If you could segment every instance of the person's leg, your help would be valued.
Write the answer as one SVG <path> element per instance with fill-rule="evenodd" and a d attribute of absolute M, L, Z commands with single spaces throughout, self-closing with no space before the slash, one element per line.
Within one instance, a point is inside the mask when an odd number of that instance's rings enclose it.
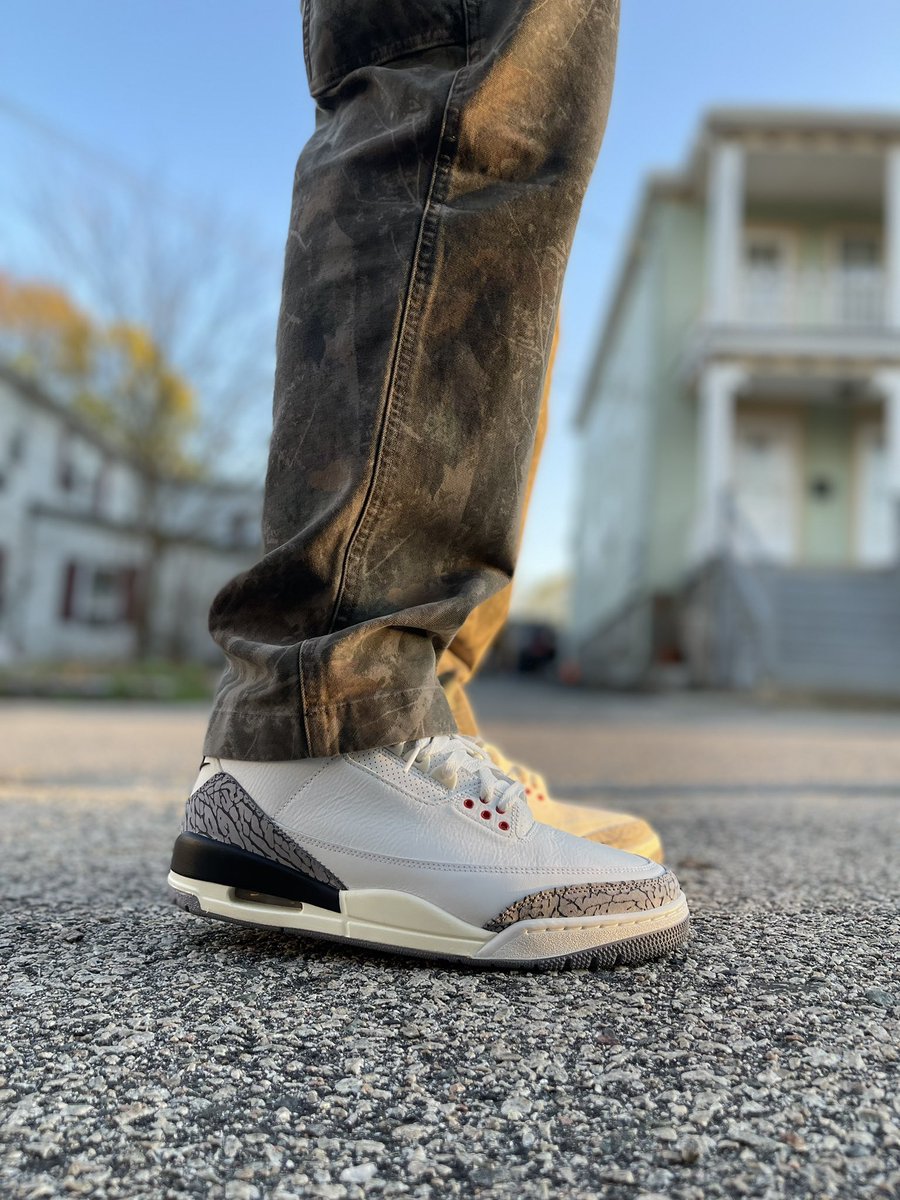
<path fill-rule="evenodd" d="M 472 611 L 438 661 L 438 676 L 459 731 L 470 736 L 478 736 L 477 718 L 468 699 L 466 686 L 482 664 L 491 646 L 507 620 L 512 593 L 511 582 Z M 534 447 L 526 481 L 519 535 L 520 543 L 549 420 L 549 399 L 554 362 L 559 340 L 559 321 L 556 321 L 548 363 L 543 384 Z"/>
<path fill-rule="evenodd" d="M 172 856 L 169 880 L 175 902 L 194 913 L 492 965 L 595 965 L 642 961 L 676 949 L 688 935 L 688 906 L 673 874 L 654 862 L 541 825 L 528 809 L 522 784 L 505 775 L 474 740 L 458 735 L 436 676 L 436 661 L 473 609 L 506 586 L 511 576 L 540 393 L 565 260 L 606 111 L 615 35 L 615 0 L 305 0 L 307 64 L 320 107 L 320 126 L 300 161 L 279 334 L 275 430 L 267 485 L 264 560 L 218 595 L 210 623 L 231 661 Z"/>
<path fill-rule="evenodd" d="M 220 591 L 211 611 L 211 630 L 229 659 L 206 737 L 206 753 L 257 761 L 320 756 L 454 731 L 455 722 L 437 678 L 436 663 L 475 607 L 501 592 L 511 578 L 546 366 L 567 253 L 606 117 L 615 52 L 617 0 L 429 0 L 305 0 L 304 15 L 308 79 L 318 103 L 317 129 L 298 162 L 278 337 L 274 424 L 264 511 L 264 558 Z"/>

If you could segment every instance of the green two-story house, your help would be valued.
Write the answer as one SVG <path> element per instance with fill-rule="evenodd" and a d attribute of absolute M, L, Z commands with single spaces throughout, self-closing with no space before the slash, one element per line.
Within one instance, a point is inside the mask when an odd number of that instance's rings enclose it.
<path fill-rule="evenodd" d="M 682 172 L 648 178 L 578 412 L 583 459 L 577 521 L 571 631 L 573 652 L 587 681 L 635 685 L 669 672 L 695 684 L 900 693 L 900 115 L 722 109 L 708 114 Z"/>

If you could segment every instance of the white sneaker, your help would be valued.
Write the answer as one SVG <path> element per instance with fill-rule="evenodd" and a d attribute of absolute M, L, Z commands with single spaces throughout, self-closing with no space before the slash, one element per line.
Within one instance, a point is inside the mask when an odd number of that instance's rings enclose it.
<path fill-rule="evenodd" d="M 674 874 L 650 860 L 570 835 L 535 821 L 524 798 L 523 789 L 462 737 L 440 736 L 395 747 L 324 758 L 265 763 L 205 759 L 187 805 L 183 829 L 175 844 L 169 879 L 176 903 L 192 912 L 388 949 L 489 966 L 606 966 L 644 961 L 674 951 L 688 937 L 689 910 Z"/>

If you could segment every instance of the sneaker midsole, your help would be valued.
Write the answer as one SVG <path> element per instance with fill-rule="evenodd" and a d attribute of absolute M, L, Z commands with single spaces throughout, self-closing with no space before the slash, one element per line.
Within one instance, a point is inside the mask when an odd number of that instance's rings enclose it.
<path fill-rule="evenodd" d="M 665 906 L 641 912 L 606 914 L 601 916 L 548 918 L 517 922 L 496 933 L 465 922 L 424 899 L 410 893 L 385 889 L 346 889 L 338 892 L 338 910 L 319 906 L 294 897 L 282 906 L 270 898 L 257 900 L 240 897 L 237 893 L 251 889 L 246 886 L 189 877 L 172 870 L 168 882 L 175 891 L 195 897 L 203 913 L 239 921 L 445 955 L 523 961 L 548 958 L 606 945 L 676 926 L 688 919 L 688 908 L 683 893 Z"/>

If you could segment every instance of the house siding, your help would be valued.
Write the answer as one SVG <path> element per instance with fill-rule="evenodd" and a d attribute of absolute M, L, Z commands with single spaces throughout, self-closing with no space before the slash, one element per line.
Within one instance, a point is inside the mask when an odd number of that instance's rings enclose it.
<path fill-rule="evenodd" d="M 652 431 L 652 406 L 656 344 L 653 334 L 659 300 L 658 270 L 655 235 L 648 230 L 623 308 L 621 308 L 582 434 L 581 490 L 576 528 L 577 583 L 573 597 L 572 628 L 575 638 L 586 638 L 621 607 L 643 576 L 647 529 L 647 499 Z"/>
<path fill-rule="evenodd" d="M 648 557 L 642 590 L 666 593 L 681 580 L 690 552 L 690 542 L 696 502 L 697 408 L 693 397 L 681 377 L 681 358 L 687 333 L 700 314 L 703 292 L 704 219 L 700 208 L 687 202 L 660 201 L 657 223 L 660 292 L 656 326 L 652 334 L 659 347 L 651 406 L 654 417 L 651 508 Z"/>
<path fill-rule="evenodd" d="M 143 486 L 135 466 L 28 384 L 19 387 L 0 377 L 0 555 L 3 561 L 3 592 L 0 610 L 0 661 L 78 660 L 89 661 L 127 660 L 136 652 L 133 584 L 145 570 L 151 551 L 141 523 Z M 212 483 L 163 484 L 159 504 L 164 545 L 151 607 L 151 651 L 218 663 L 221 655 L 207 633 L 207 609 L 219 587 L 251 564 L 258 550 L 262 499 L 261 489 Z M 112 595 L 107 613 L 82 611 L 77 595 L 98 571 L 120 587 L 121 596 Z"/>

